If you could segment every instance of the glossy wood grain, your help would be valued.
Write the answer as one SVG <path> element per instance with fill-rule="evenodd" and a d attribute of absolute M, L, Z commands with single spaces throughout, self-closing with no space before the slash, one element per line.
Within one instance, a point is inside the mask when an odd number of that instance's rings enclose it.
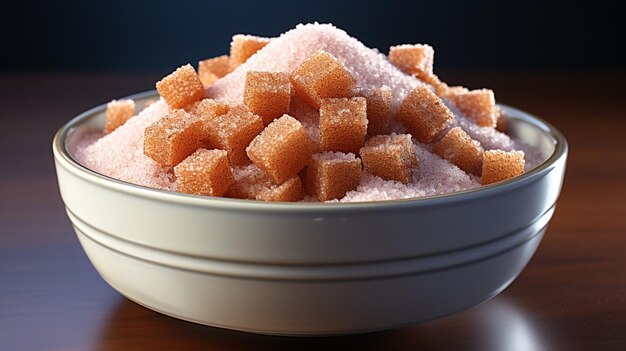
<path fill-rule="evenodd" d="M 543 117 L 561 129 L 570 143 L 571 151 L 563 192 L 554 218 L 536 255 L 518 279 L 502 294 L 488 302 L 448 318 L 396 330 L 362 335 L 328 338 L 288 338 L 253 335 L 201 326 L 160 315 L 125 299 L 103 282 L 86 258 L 65 215 L 56 184 L 50 145 L 53 134 L 60 125 L 79 112 L 110 99 L 151 88 L 159 74 L 17 74 L 0 76 L 1 149 L 3 158 L 0 177 L 0 350 L 261 350 L 306 349 L 498 350 L 626 350 L 626 97 L 625 74 L 546 73 L 477 73 L 449 72 L 442 76 L 454 83 L 495 88 L 499 100 Z"/>

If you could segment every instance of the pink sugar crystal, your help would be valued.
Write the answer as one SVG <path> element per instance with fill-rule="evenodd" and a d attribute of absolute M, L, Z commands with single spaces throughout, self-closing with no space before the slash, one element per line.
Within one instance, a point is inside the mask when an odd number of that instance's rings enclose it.
<path fill-rule="evenodd" d="M 274 39 L 245 62 L 207 89 L 207 96 L 232 105 L 243 104 L 244 83 L 248 71 L 290 72 L 304 60 L 320 49 L 330 53 L 343 63 L 356 81 L 356 87 L 361 90 L 363 96 L 367 96 L 368 92 L 387 85 L 393 92 L 393 111 L 409 92 L 423 83 L 416 78 L 403 73 L 390 62 L 385 55 L 367 47 L 341 30 L 329 24 L 308 24 L 299 26 Z M 105 136 L 100 133 L 85 135 L 72 152 L 79 162 L 95 171 L 120 180 L 158 189 L 173 190 L 174 184 L 171 176 L 143 153 L 143 139 L 144 129 L 167 113 L 167 105 L 161 100 L 142 111 L 116 130 Z M 448 193 L 479 187 L 478 178 L 469 175 L 447 161 L 433 154 L 423 145 L 414 141 L 419 164 L 413 174 L 413 181 L 406 185 L 395 181 L 386 181 L 364 172 L 357 190 L 348 192 L 340 201 L 345 202 L 390 200 Z M 479 126 L 462 114 L 449 100 L 443 99 L 456 118 L 447 128 L 459 126 L 473 139 L 481 143 L 486 150 L 499 149 L 509 151 L 514 149 L 524 151 L 526 171 L 546 159 L 539 150 L 514 139 L 492 128 Z M 317 142 L 319 138 L 319 112 L 293 98 L 289 114 L 301 122 L 311 139 Z M 396 121 L 390 120 L 390 131 L 398 133 L 407 132 Z"/>

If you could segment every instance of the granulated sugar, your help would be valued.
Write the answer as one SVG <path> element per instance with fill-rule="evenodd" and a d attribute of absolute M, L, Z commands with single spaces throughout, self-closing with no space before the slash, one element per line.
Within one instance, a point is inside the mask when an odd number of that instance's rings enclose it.
<path fill-rule="evenodd" d="M 302 123 L 306 130 L 308 135 L 313 140 L 315 144 L 319 146 L 320 134 L 319 122 L 320 116 L 319 111 L 306 103 L 296 98 L 292 98 L 291 102 L 289 114 L 290 115 L 298 119 Z"/>
<path fill-rule="evenodd" d="M 348 69 L 355 79 L 357 88 L 367 91 L 387 85 L 393 92 L 394 110 L 411 90 L 423 83 L 416 78 L 405 74 L 388 61 L 386 56 L 373 49 L 367 47 L 355 38 L 351 37 L 344 31 L 329 24 L 305 24 L 287 32 L 272 41 L 234 71 L 207 89 L 207 96 L 232 104 L 242 103 L 245 78 L 247 71 L 271 71 L 290 72 L 312 54 L 321 49 L 330 53 L 342 62 Z M 508 151 L 518 149 L 526 152 L 527 156 L 526 164 L 529 169 L 535 166 L 544 158 L 526 145 L 515 142 L 505 134 L 492 128 L 478 126 L 470 119 L 466 117 L 448 101 L 443 99 L 457 118 L 450 127 L 459 126 L 474 139 L 480 142 L 485 150 L 500 149 Z M 314 140 L 318 140 L 318 129 L 307 119 L 303 123 Z M 392 121 L 392 131 L 398 133 L 406 132 L 397 122 Z M 308 112 L 307 116 L 315 115 Z"/>
<path fill-rule="evenodd" d="M 373 49 L 368 48 L 345 32 L 329 24 L 302 24 L 274 39 L 231 72 L 207 88 L 207 97 L 232 105 L 243 103 L 244 85 L 247 71 L 290 72 L 311 55 L 321 49 L 333 55 L 345 66 L 356 81 L 356 91 L 367 96 L 367 92 L 387 85 L 393 92 L 393 110 L 396 111 L 401 101 L 416 87 L 424 83 L 414 77 L 405 74 L 388 61 L 386 56 Z M 72 152 L 79 162 L 90 169 L 116 179 L 157 189 L 174 190 L 173 176 L 143 153 L 143 138 L 145 128 L 167 114 L 168 108 L 164 101 L 160 100 L 150 106 L 108 135 L 97 133 L 86 135 Z M 356 190 L 350 191 L 339 202 L 350 202 L 389 200 L 449 193 L 480 187 L 479 179 L 462 171 L 458 167 L 430 152 L 430 147 L 413 140 L 419 163 L 413 173 L 413 181 L 407 184 L 395 181 L 387 181 L 364 172 Z M 524 150 L 527 170 L 539 164 L 544 158 L 540 151 L 491 128 L 478 126 L 474 121 L 465 116 L 448 101 L 444 101 L 456 118 L 445 129 L 458 126 L 486 150 L 499 149 L 507 151 Z M 319 112 L 306 104 L 292 99 L 289 114 L 300 121 L 313 141 L 319 144 Z M 235 180 L 241 178 L 253 168 L 249 166 L 234 169 Z M 391 120 L 389 125 L 392 132 L 407 133 L 398 122 Z M 304 201 L 312 201 L 309 196 Z"/>
<path fill-rule="evenodd" d="M 499 150 L 510 151 L 517 150 L 524 151 L 526 164 L 525 167 L 526 171 L 530 170 L 538 165 L 545 159 L 545 155 L 537 148 L 531 146 L 519 140 L 514 139 L 504 133 L 500 132 L 494 128 L 481 126 L 477 125 L 469 118 L 460 113 L 455 107 L 449 104 L 451 111 L 455 114 L 456 118 L 451 125 L 451 128 L 457 126 L 464 130 L 474 140 L 478 141 L 485 150 Z"/>
<path fill-rule="evenodd" d="M 164 190 L 174 190 L 173 177 L 154 161 L 143 153 L 143 138 L 145 128 L 167 114 L 168 108 L 162 99 L 142 111 L 113 132 L 93 141 L 100 133 L 88 135 L 78 143 L 72 152 L 78 161 L 86 167 L 110 177 L 131 183 Z"/>
<path fill-rule="evenodd" d="M 245 77 L 248 71 L 276 71 L 289 73 L 310 56 L 319 50 L 325 50 L 341 61 L 346 67 L 356 81 L 356 86 L 367 89 L 379 88 L 386 84 L 394 93 L 394 103 L 398 103 L 416 86 L 422 84 L 419 80 L 402 72 L 387 60 L 386 56 L 373 49 L 367 47 L 355 38 L 351 37 L 344 31 L 337 28 L 330 24 L 308 24 L 300 25 L 276 38 L 268 44 L 235 70 L 207 89 L 207 96 L 233 104 L 242 103 Z"/>
<path fill-rule="evenodd" d="M 435 195 L 461 191 L 475 188 L 481 185 L 476 178 L 472 177 L 447 161 L 431 153 L 420 143 L 413 139 L 419 163 L 417 171 L 413 173 L 413 182 L 406 185 L 397 181 L 387 181 L 364 172 L 360 184 L 355 191 L 348 192 L 339 202 L 355 202 L 389 200 Z"/>

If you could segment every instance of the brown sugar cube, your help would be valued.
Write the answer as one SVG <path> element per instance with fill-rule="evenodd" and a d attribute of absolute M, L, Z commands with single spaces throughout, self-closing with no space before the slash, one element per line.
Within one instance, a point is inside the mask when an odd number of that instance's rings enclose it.
<path fill-rule="evenodd" d="M 363 164 L 364 169 L 368 172 L 383 179 L 399 181 L 406 184 L 411 183 L 413 170 L 418 164 L 415 149 L 410 135 L 404 134 L 393 134 L 391 135 L 381 135 L 375 136 L 369 139 L 364 147 L 360 149 L 360 154 Z"/>
<path fill-rule="evenodd" d="M 144 154 L 150 157 L 162 166 L 170 168 L 176 165 L 200 147 L 203 134 L 202 126 L 199 120 L 182 110 L 173 110 L 167 115 L 146 128 L 144 134 Z"/>
<path fill-rule="evenodd" d="M 233 177 L 227 157 L 227 152 L 222 150 L 215 150 L 199 149 L 186 158 L 174 168 L 174 173 L 176 177 L 176 190 L 183 193 L 210 196 L 223 196 L 227 189 L 233 182 Z"/>
<path fill-rule="evenodd" d="M 233 173 L 234 177 L 234 183 L 227 189 L 225 196 L 233 198 L 246 199 L 256 199 L 257 195 L 264 189 L 270 187 L 272 184 L 272 180 L 267 174 L 262 172 L 256 165 L 253 164 L 242 167 L 234 167 Z"/>
<path fill-rule="evenodd" d="M 433 151 L 438 155 L 456 165 L 463 171 L 477 175 L 480 175 L 482 164 L 482 159 L 483 149 L 479 142 L 475 141 L 465 132 L 460 127 L 456 127 L 449 130 L 445 136 L 437 143 L 433 147 Z"/>
<path fill-rule="evenodd" d="M 404 44 L 406 45 L 391 46 L 388 57 L 391 62 L 404 72 L 411 75 L 416 75 L 418 78 L 423 79 L 433 74 L 434 50 L 430 45 L 424 44 L 418 44 L 412 45 Z"/>
<path fill-rule="evenodd" d="M 445 82 L 441 81 L 437 75 L 433 74 L 426 77 L 422 78 L 422 81 L 432 86 L 436 95 L 442 97 L 446 97 L 446 94 L 450 88 Z"/>
<path fill-rule="evenodd" d="M 368 122 L 367 117 L 367 106 L 366 99 L 362 97 L 354 97 L 352 98 L 330 98 L 321 100 L 319 125 L 320 131 L 320 149 L 324 151 L 357 152 L 364 144 L 367 131 Z"/>
<path fill-rule="evenodd" d="M 205 93 L 204 88 L 193 67 L 189 64 L 177 68 L 178 69 L 155 84 L 157 89 L 157 90 L 161 96 L 172 109 L 177 109 L 182 108 L 204 98 Z"/>
<path fill-rule="evenodd" d="M 198 62 L 198 76 L 200 80 L 205 88 L 213 84 L 214 82 L 223 77 L 230 72 L 229 57 L 228 55 L 224 55 L 216 57 L 207 59 Z"/>
<path fill-rule="evenodd" d="M 105 133 L 109 133 L 116 129 L 125 123 L 130 118 L 135 115 L 135 102 L 130 99 L 124 99 L 120 100 L 113 100 L 107 104 L 106 113 L 106 117 L 104 129 Z"/>
<path fill-rule="evenodd" d="M 507 131 L 507 120 L 504 116 L 504 111 L 498 106 L 497 105 L 495 111 L 496 117 L 496 129 L 502 133 L 506 133 Z"/>
<path fill-rule="evenodd" d="M 500 150 L 489 150 L 484 152 L 483 156 L 482 175 L 482 184 L 485 185 L 509 179 L 520 175 L 524 173 L 525 160 L 524 159 L 524 151 L 514 151 L 508 152 Z"/>
<path fill-rule="evenodd" d="M 470 91 L 461 87 L 454 87 L 449 89 L 445 96 L 449 98 L 461 112 L 481 126 L 496 127 L 497 117 L 495 101 L 495 97 L 493 91 L 489 89 L 478 89 Z"/>
<path fill-rule="evenodd" d="M 356 189 L 360 181 L 362 167 L 361 160 L 351 153 L 346 154 L 338 152 L 326 152 L 313 155 L 311 161 L 306 170 L 305 183 L 307 192 L 321 201 L 325 201 L 343 198 L 348 191 Z"/>
<path fill-rule="evenodd" d="M 281 185 L 262 188 L 256 196 L 256 200 L 271 202 L 296 202 L 302 200 L 303 196 L 302 191 L 302 185 L 301 180 L 298 176 L 294 176 L 283 183 Z"/>
<path fill-rule="evenodd" d="M 209 71 L 215 75 L 219 78 L 221 78 L 230 73 L 229 62 L 229 55 L 222 55 L 220 56 L 199 61 L 198 68 L 199 66 L 199 71 Z"/>
<path fill-rule="evenodd" d="M 339 98 L 352 96 L 352 90 L 355 85 L 355 81 L 343 64 L 336 58 L 326 51 L 319 50 L 301 63 L 298 67 L 291 72 L 290 79 L 296 95 L 318 109 L 322 98 Z"/>
<path fill-rule="evenodd" d="M 244 167 L 235 167 L 233 173 L 235 181 L 228 189 L 225 195 L 232 198 L 248 199 L 264 201 L 280 201 L 289 202 L 301 200 L 303 198 L 301 181 L 298 176 L 293 177 L 281 184 L 275 184 L 269 176 L 260 170 L 257 166 L 252 164 Z"/>
<path fill-rule="evenodd" d="M 201 66 L 199 66 L 198 73 L 198 77 L 200 80 L 204 88 L 208 88 L 209 87 L 218 80 L 219 80 L 219 77 L 210 71 L 209 71 L 205 69 L 200 69 Z"/>
<path fill-rule="evenodd" d="M 422 143 L 430 143 L 435 137 L 439 133 L 455 118 L 452 113 L 439 97 L 434 94 L 426 85 L 420 85 L 410 92 L 403 101 L 395 118 L 404 125 L 408 131 Z"/>
<path fill-rule="evenodd" d="M 289 115 L 284 115 L 268 125 L 260 134 L 255 137 L 246 150 L 249 157 L 260 169 L 270 175 L 274 182 L 281 183 L 294 176 L 307 165 L 313 152 L 314 144 L 308 136 L 306 131 L 301 123 Z"/>
<path fill-rule="evenodd" d="M 228 105 L 209 98 L 206 98 L 194 103 L 187 108 L 188 112 L 194 116 L 202 120 L 207 122 L 212 119 L 218 116 L 226 114 L 230 110 Z"/>
<path fill-rule="evenodd" d="M 260 116 L 263 120 L 264 125 L 268 124 L 273 120 L 289 112 L 291 97 L 291 84 L 289 80 L 289 76 L 285 73 L 277 72 L 266 72 L 248 71 L 246 77 L 243 98 L 244 103 L 250 111 Z"/>
<path fill-rule="evenodd" d="M 194 103 L 188 107 L 188 111 L 196 118 L 200 121 L 202 125 L 203 135 L 201 139 L 202 141 L 203 147 L 208 147 L 211 145 L 209 139 L 208 122 L 218 116 L 226 114 L 229 110 L 229 105 L 207 98 Z"/>
<path fill-rule="evenodd" d="M 231 165 L 247 165 L 250 161 L 246 153 L 246 148 L 250 143 L 263 129 L 263 123 L 260 117 L 248 111 L 241 111 L 235 110 L 224 115 L 213 118 L 207 122 L 206 128 L 209 144 L 213 146 L 227 151 Z"/>
<path fill-rule="evenodd" d="M 245 62 L 250 57 L 269 43 L 271 39 L 256 36 L 239 34 L 232 37 L 230 52 L 230 62 L 229 60 L 230 70 L 233 70 L 237 67 Z"/>
<path fill-rule="evenodd" d="M 469 92 L 470 91 L 466 88 L 462 86 L 446 86 L 444 91 L 443 92 L 444 97 L 451 99 L 456 95 L 458 95 Z"/>
<path fill-rule="evenodd" d="M 371 136 L 382 134 L 389 134 L 390 130 L 390 120 L 392 112 L 392 92 L 390 88 L 386 86 L 374 90 L 366 97 L 367 101 L 367 118 L 368 122 L 367 129 L 367 134 Z"/>

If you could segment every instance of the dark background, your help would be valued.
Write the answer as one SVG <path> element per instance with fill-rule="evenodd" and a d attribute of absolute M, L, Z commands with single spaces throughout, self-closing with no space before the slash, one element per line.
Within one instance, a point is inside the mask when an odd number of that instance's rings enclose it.
<path fill-rule="evenodd" d="M 302 22 L 332 22 L 368 45 L 387 52 L 389 46 L 400 43 L 427 42 L 436 48 L 436 67 L 445 69 L 500 70 L 623 70 L 626 61 L 624 16 L 617 3 L 602 1 L 571 2 L 517 1 L 384 1 L 380 0 L 284 2 L 252 1 L 133 1 L 112 0 L 108 1 L 69 1 L 55 2 L 15 1 L 2 5 L 2 48 L 0 72 L 49 71 L 99 71 L 166 72 L 186 62 L 196 63 L 200 59 L 227 53 L 231 36 L 236 33 L 276 36 Z"/>

